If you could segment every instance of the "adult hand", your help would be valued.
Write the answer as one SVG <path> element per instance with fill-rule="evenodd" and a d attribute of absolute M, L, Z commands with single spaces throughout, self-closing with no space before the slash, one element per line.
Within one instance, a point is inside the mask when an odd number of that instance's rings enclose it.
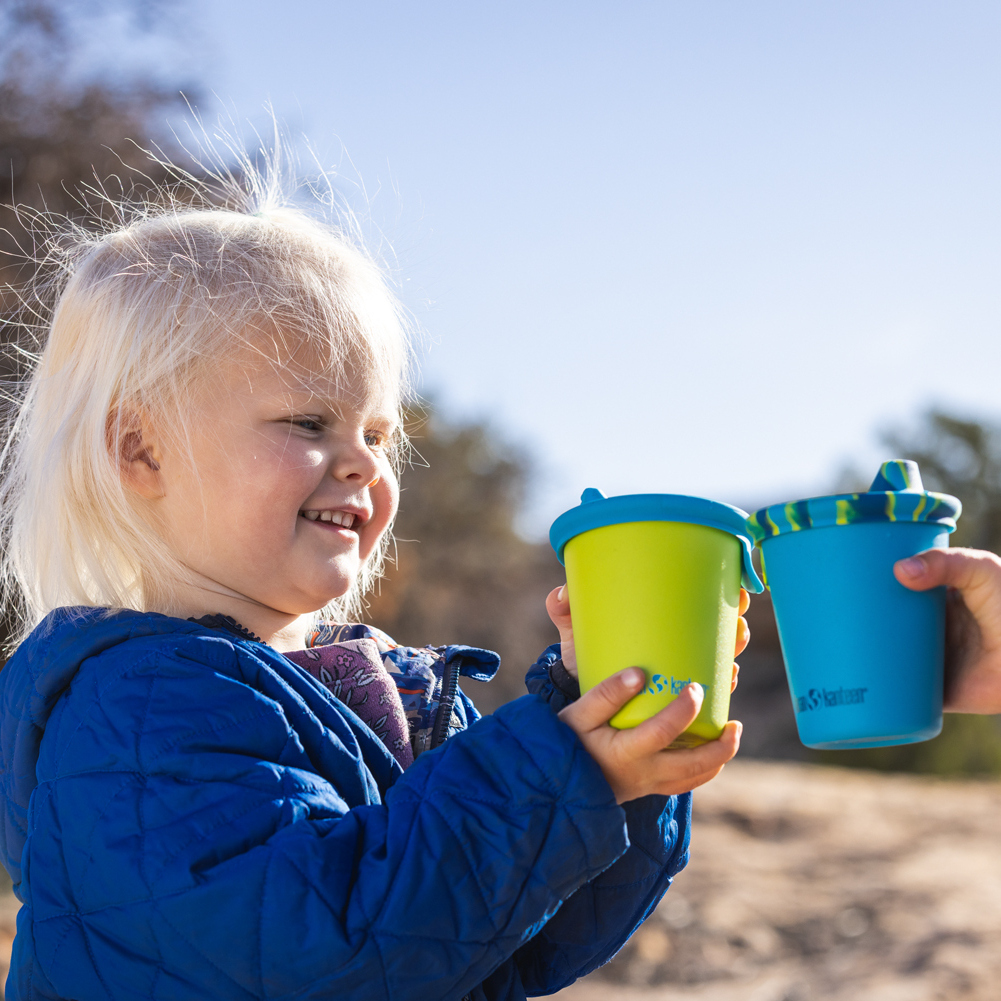
<path fill-rule="evenodd" d="M 920 591 L 943 585 L 949 587 L 946 621 L 946 666 L 945 709 L 949 711 L 982 714 L 1001 713 L 1001 559 L 993 553 L 969 549 L 932 549 L 895 563 L 894 572 L 898 582 L 913 590 Z"/>

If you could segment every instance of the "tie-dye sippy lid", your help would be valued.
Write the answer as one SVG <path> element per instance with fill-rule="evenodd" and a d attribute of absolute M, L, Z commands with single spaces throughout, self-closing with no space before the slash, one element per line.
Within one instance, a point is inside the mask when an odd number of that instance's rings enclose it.
<path fill-rule="evenodd" d="M 961 501 L 949 495 L 925 491 L 917 463 L 910 460 L 891 460 L 883 463 L 868 492 L 825 496 L 798 501 L 771 505 L 754 512 L 747 518 L 747 529 L 757 544 L 771 537 L 815 527 L 829 527 L 865 522 L 921 522 L 938 524 L 951 533 L 962 510 Z"/>

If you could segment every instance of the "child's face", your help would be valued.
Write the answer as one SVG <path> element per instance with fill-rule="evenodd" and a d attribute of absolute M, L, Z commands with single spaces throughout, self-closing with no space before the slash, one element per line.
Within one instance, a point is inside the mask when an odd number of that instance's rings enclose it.
<path fill-rule="evenodd" d="M 382 398 L 347 403 L 328 378 L 308 372 L 306 351 L 279 367 L 248 349 L 210 374 L 198 395 L 190 422 L 190 460 L 167 449 L 158 457 L 162 496 L 152 502 L 167 540 L 181 560 L 204 580 L 207 613 L 215 591 L 287 614 L 299 615 L 317 610 L 348 591 L 394 517 L 399 491 L 386 451 L 396 427 L 393 411 Z"/>

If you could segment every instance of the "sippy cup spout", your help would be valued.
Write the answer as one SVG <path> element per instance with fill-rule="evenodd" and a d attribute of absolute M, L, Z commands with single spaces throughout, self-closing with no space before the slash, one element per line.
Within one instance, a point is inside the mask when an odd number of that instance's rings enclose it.
<path fill-rule="evenodd" d="M 870 487 L 868 492 L 923 492 L 924 488 L 918 464 L 911 460 L 888 460 L 882 464 L 880 469 Z"/>
<path fill-rule="evenodd" d="M 583 504 L 596 502 L 606 499 L 605 495 L 599 490 L 595 488 L 586 488 L 581 495 L 581 503 Z"/>

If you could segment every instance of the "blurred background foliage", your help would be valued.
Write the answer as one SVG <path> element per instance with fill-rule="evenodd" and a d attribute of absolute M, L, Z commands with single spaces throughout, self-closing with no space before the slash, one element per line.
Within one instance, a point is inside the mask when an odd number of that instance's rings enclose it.
<path fill-rule="evenodd" d="M 138 148 L 153 141 L 174 157 L 184 156 L 166 125 L 167 115 L 185 108 L 182 91 L 195 98 L 198 92 L 192 82 L 90 57 L 86 41 L 98 31 L 121 36 L 122 43 L 155 37 L 163 52 L 184 44 L 184 32 L 168 0 L 85 0 L 71 4 L 58 0 L 0 0 L 0 305 L 8 319 L 14 311 L 18 291 L 25 288 L 35 273 L 37 252 L 24 212 L 12 207 L 83 218 L 83 202 L 100 212 L 100 202 L 85 192 L 88 187 L 99 187 L 116 197 L 136 195 L 165 180 L 164 171 Z M 12 355 L 4 352 L 5 375 L 11 375 Z"/>
<path fill-rule="evenodd" d="M 80 216 L 86 186 L 103 186 L 113 194 L 136 193 L 165 178 L 140 150 L 155 143 L 169 155 L 183 156 L 165 124 L 170 114 L 184 107 L 181 91 L 196 99 L 198 90 L 190 81 L 86 60 L 74 19 L 109 20 L 115 31 L 183 46 L 186 38 L 168 0 L 103 0 L 66 4 L 51 0 L 0 0 L 0 304 L 10 341 L 17 298 L 33 274 L 35 249 L 13 205 Z M 425 404 L 408 414 L 415 455 L 403 474 L 395 558 L 370 605 L 370 619 L 406 644 L 461 642 L 497 649 L 504 659 L 500 676 L 488 687 L 471 683 L 470 694 L 487 711 L 523 692 L 523 670 L 556 635 L 543 609 L 544 596 L 564 578 L 548 543 L 527 541 L 515 527 L 533 473 L 530 459 L 486 421 L 452 421 Z M 948 717 L 941 737 L 923 744 L 867 751 L 810 754 L 798 741 L 768 594 L 755 598 L 749 614 L 753 642 L 744 657 L 732 715 L 745 721 L 744 755 L 819 760 L 843 765 L 950 775 L 1001 775 L 1001 728 L 994 717 Z M 884 434 L 885 454 L 918 460 L 929 487 L 957 495 L 965 510 L 953 542 L 1001 552 L 1001 427 L 984 421 L 933 409 L 915 422 Z"/>
<path fill-rule="evenodd" d="M 462 682 L 483 712 L 524 693 L 524 672 L 544 648 L 559 638 L 543 607 L 547 592 L 563 583 L 562 569 L 548 544 L 528 542 L 517 531 L 514 524 L 531 477 L 531 460 L 485 423 L 455 423 L 425 406 L 412 409 L 407 422 L 414 454 L 403 474 L 395 556 L 370 606 L 372 621 L 402 642 L 414 645 L 459 642 L 495 650 L 502 654 L 502 669 L 490 685 Z"/>

